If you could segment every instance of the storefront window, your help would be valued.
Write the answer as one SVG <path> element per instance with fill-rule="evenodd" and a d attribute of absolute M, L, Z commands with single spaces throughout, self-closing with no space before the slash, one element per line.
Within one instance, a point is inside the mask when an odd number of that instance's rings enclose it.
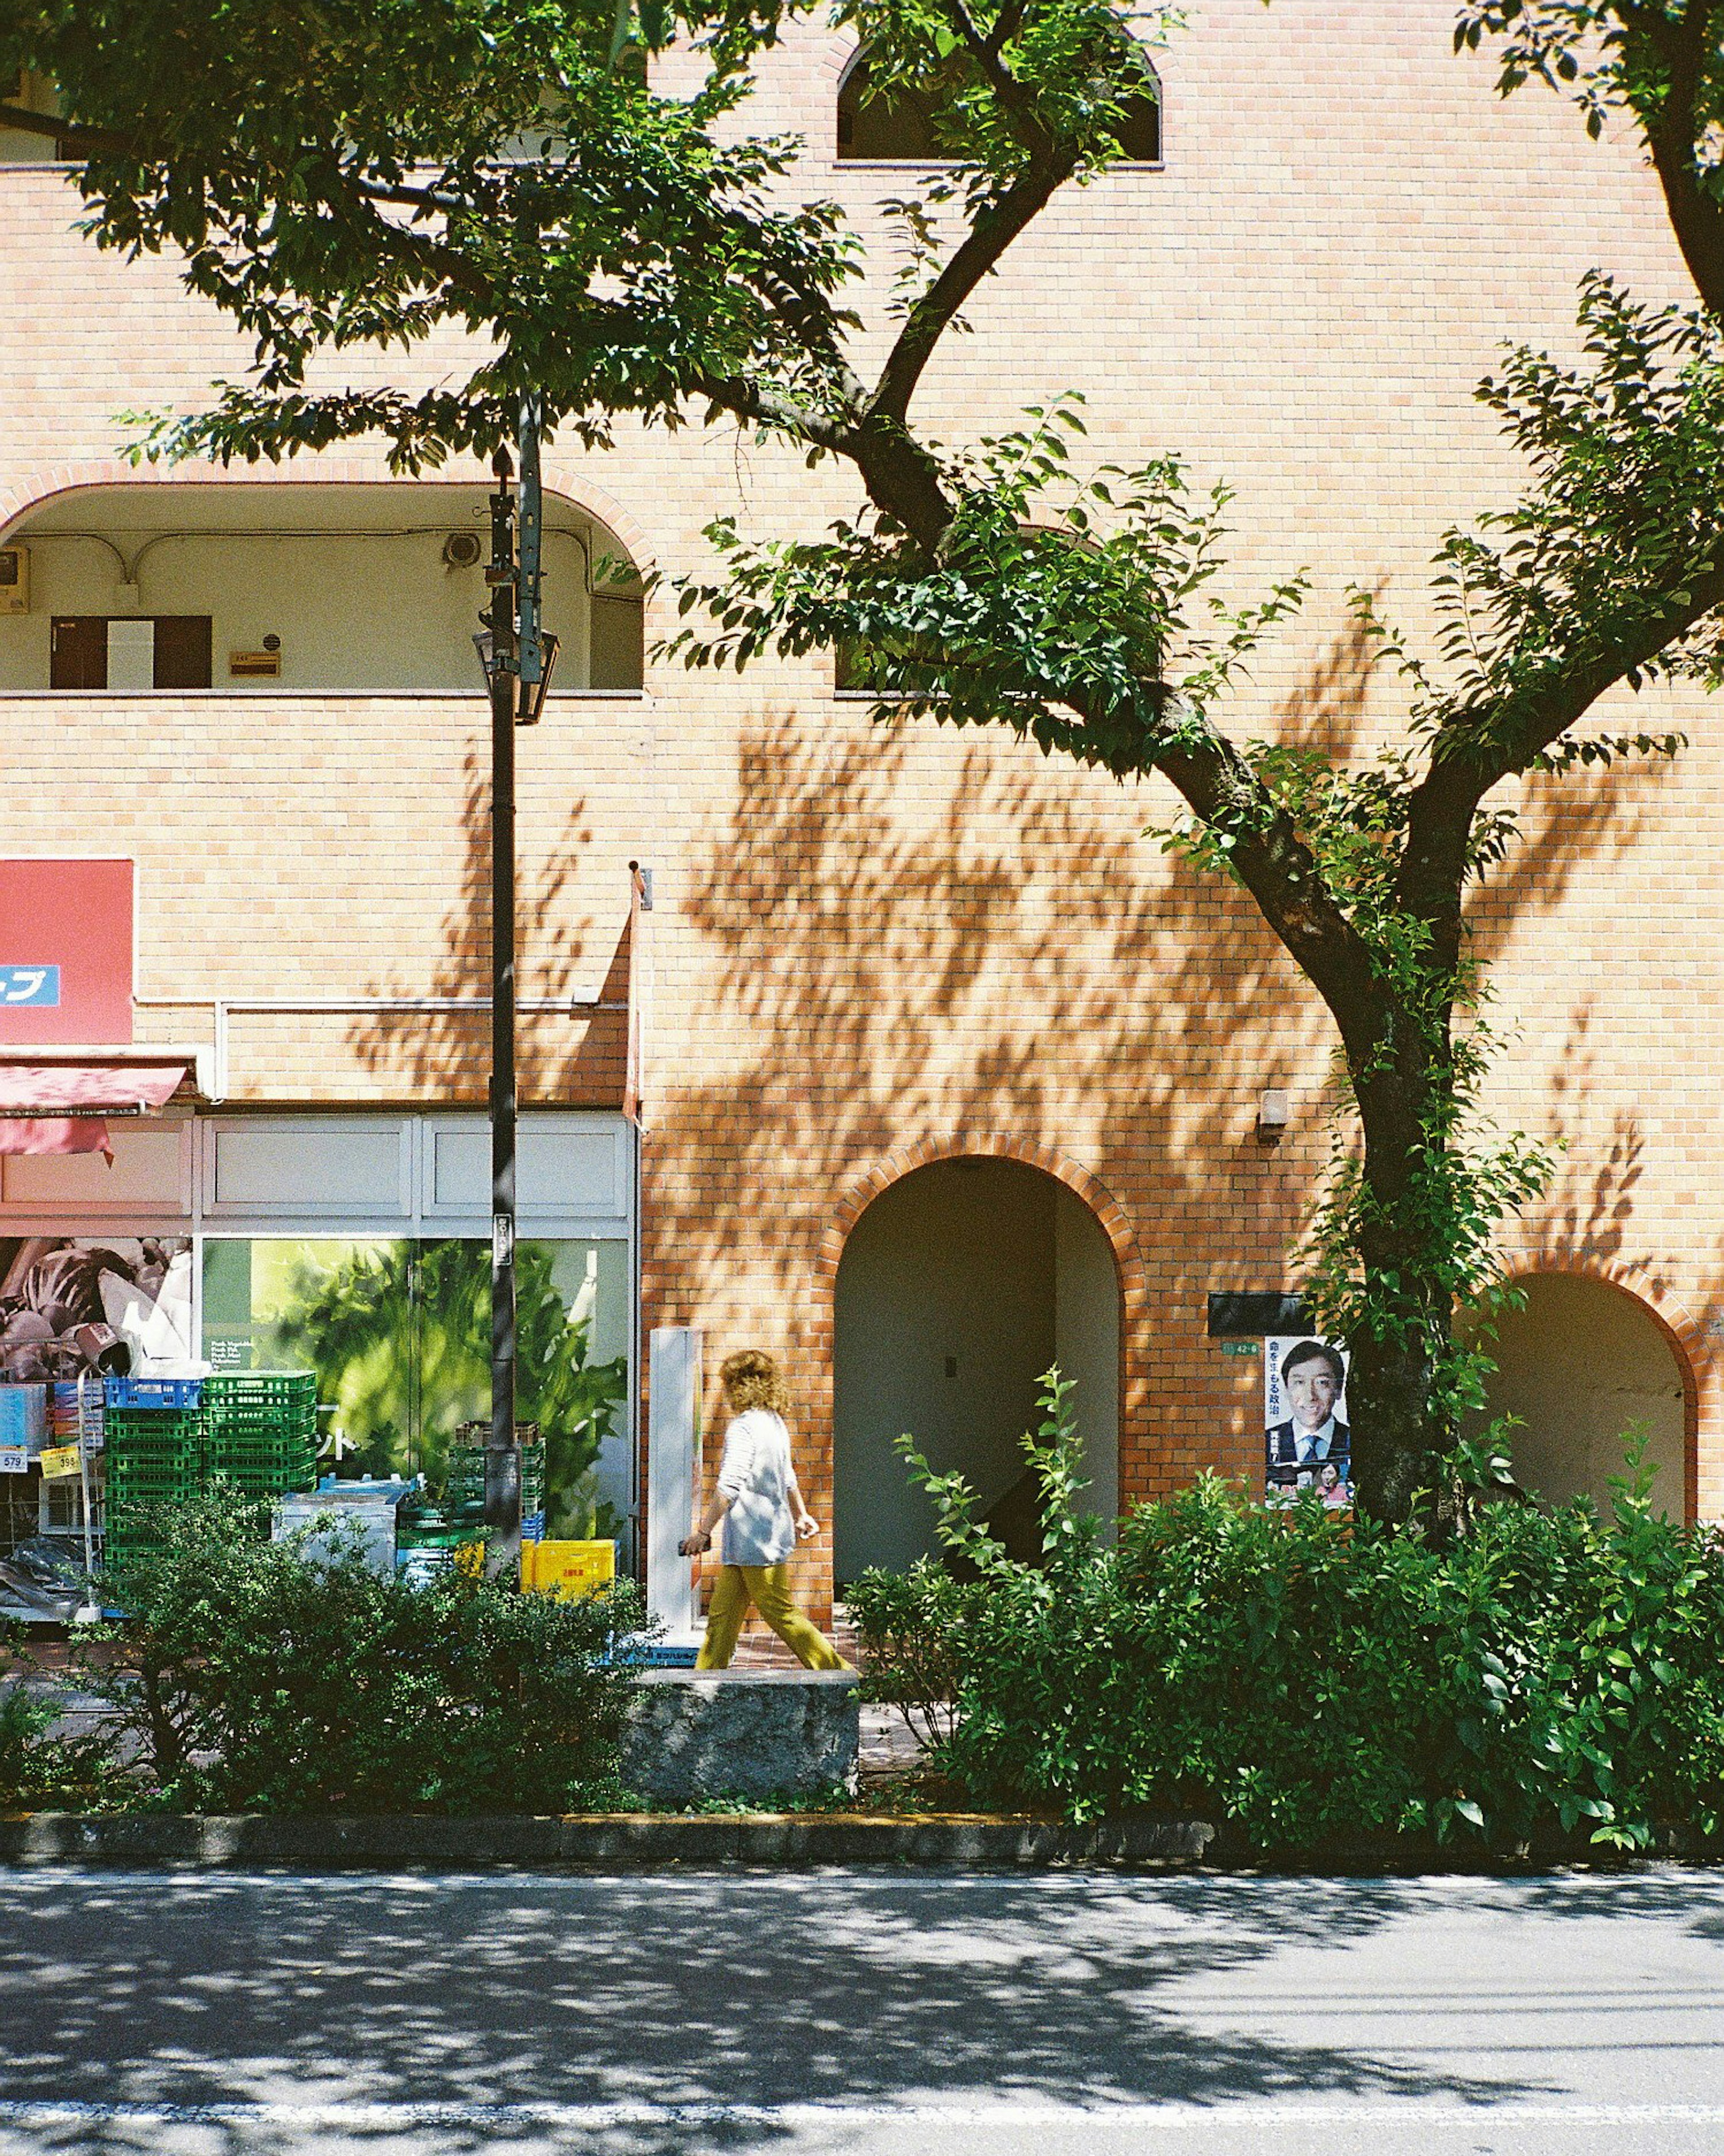
<path fill-rule="evenodd" d="M 438 1487 L 458 1425 L 490 1416 L 490 1245 L 470 1239 L 208 1238 L 203 1246 L 203 1354 L 216 1368 L 309 1368 L 317 1372 L 325 1444 L 344 1474 L 421 1473 Z M 539 1424 L 546 1448 L 546 1533 L 616 1533 L 628 1479 L 615 1458 L 628 1427 L 629 1246 L 618 1240 L 522 1241 L 517 1247 L 518 1419 Z"/>

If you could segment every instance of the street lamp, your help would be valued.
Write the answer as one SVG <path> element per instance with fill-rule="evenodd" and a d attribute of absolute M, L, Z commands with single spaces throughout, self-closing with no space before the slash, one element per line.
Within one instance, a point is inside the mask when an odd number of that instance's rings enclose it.
<path fill-rule="evenodd" d="M 490 1088 L 492 1257 L 492 1410 L 485 1479 L 488 1574 L 497 1578 L 518 1569 L 521 1548 L 521 1459 L 516 1435 L 516 1321 L 515 1257 L 516 1214 L 515 727 L 539 721 L 554 670 L 559 640 L 541 630 L 541 491 L 540 477 L 538 398 L 524 393 L 519 411 L 520 490 L 511 493 L 512 465 L 508 449 L 499 447 L 492 463 L 498 485 L 490 497 L 492 550 L 485 573 L 492 599 L 474 640 L 485 677 L 491 712 L 492 1044 Z"/>

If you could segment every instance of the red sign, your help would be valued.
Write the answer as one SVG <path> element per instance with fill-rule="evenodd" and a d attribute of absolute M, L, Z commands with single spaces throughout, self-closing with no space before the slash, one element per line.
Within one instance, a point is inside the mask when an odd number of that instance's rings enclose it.
<path fill-rule="evenodd" d="M 134 863 L 121 859 L 0 859 L 0 1045 L 129 1045 L 133 1040 Z"/>

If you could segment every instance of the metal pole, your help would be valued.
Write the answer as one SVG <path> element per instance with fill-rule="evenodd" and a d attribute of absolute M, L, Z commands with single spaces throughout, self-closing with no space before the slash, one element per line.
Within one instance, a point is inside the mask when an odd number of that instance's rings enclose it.
<path fill-rule="evenodd" d="M 485 1455 L 485 1517 L 490 1533 L 485 1569 L 490 1577 L 506 1577 L 518 1569 L 521 1543 L 521 1471 L 516 1429 L 516 1311 L 515 1265 L 516 1173 L 515 757 L 517 685 L 516 503 L 508 486 L 511 465 L 506 449 L 500 449 L 493 464 L 500 485 L 490 498 L 493 668 L 491 679 L 492 1060 L 490 1091 L 492 1192 L 492 1393 L 490 1436 Z"/>
<path fill-rule="evenodd" d="M 522 687 L 522 717 L 531 717 L 535 700 L 532 692 L 544 677 L 541 585 L 542 512 L 539 435 L 540 403 L 536 394 L 525 392 L 520 400 L 518 435 L 520 457 L 518 612 L 520 626 L 518 673 Z"/>

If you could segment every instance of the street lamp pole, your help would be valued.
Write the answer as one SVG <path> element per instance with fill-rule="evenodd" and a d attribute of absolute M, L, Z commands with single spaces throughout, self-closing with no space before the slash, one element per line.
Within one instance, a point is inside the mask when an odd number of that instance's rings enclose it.
<path fill-rule="evenodd" d="M 521 1461 L 516 1432 L 516 1318 L 515 1258 L 516 1197 L 515 749 L 518 680 L 516 501 L 509 487 L 512 466 L 507 449 L 499 449 L 492 465 L 499 485 L 490 498 L 491 521 L 488 665 L 491 721 L 492 1021 L 490 1096 L 491 1149 L 491 1426 L 485 1456 L 485 1499 L 489 1538 L 485 1570 L 492 1577 L 508 1577 L 519 1565 L 521 1539 Z"/>

